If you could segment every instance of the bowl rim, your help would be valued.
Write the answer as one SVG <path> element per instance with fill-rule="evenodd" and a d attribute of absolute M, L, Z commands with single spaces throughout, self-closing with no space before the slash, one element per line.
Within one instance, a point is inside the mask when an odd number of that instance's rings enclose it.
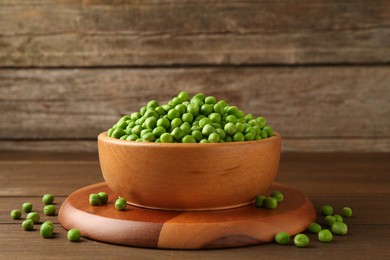
<path fill-rule="evenodd" d="M 177 148 L 189 148 L 222 147 L 228 147 L 246 145 L 253 144 L 251 145 L 262 143 L 266 143 L 275 142 L 282 139 L 281 135 L 275 131 L 273 136 L 265 139 L 249 141 L 234 142 L 214 143 L 167 143 L 145 142 L 138 142 L 134 141 L 122 140 L 110 137 L 107 134 L 107 130 L 98 135 L 98 140 L 108 143 L 117 144 L 115 145 L 134 147 L 132 146 L 147 147 L 154 147 Z"/>

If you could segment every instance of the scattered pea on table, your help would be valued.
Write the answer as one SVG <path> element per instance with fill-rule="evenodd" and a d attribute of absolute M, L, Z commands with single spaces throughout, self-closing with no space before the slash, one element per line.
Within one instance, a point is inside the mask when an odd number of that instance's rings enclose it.
<path fill-rule="evenodd" d="M 26 202 L 22 204 L 22 209 L 25 213 L 29 213 L 31 212 L 33 208 L 33 204 L 30 202 Z"/>
<path fill-rule="evenodd" d="M 20 219 L 22 214 L 19 210 L 15 209 L 16 210 L 12 210 L 10 214 L 10 215 L 12 218 L 12 219 L 16 220 Z"/>

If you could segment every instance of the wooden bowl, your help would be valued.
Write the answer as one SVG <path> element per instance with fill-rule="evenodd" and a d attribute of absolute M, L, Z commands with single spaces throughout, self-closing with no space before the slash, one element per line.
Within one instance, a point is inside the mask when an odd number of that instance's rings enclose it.
<path fill-rule="evenodd" d="M 100 165 L 106 184 L 117 195 L 126 199 L 129 204 L 155 209 L 180 210 L 186 211 L 193 210 L 210 210 L 231 208 L 246 205 L 252 202 L 258 194 L 262 194 L 268 189 L 275 179 L 279 164 L 281 145 L 281 136 L 277 134 L 271 138 L 255 141 L 224 143 L 195 144 L 171 143 L 156 143 L 125 141 L 108 137 L 106 131 L 98 136 L 98 145 Z"/>

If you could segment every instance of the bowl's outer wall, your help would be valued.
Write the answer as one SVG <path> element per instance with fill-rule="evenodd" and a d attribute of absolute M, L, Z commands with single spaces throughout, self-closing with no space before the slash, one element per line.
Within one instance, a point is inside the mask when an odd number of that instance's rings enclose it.
<path fill-rule="evenodd" d="M 98 136 L 99 160 L 104 179 L 111 190 L 131 203 L 148 207 L 184 210 L 197 209 L 207 209 L 232 207 L 249 203 L 258 195 L 266 191 L 275 179 L 279 165 L 281 144 L 281 139 L 280 135 L 259 141 L 222 144 L 161 144 L 132 142 L 113 139 L 103 133 Z"/>

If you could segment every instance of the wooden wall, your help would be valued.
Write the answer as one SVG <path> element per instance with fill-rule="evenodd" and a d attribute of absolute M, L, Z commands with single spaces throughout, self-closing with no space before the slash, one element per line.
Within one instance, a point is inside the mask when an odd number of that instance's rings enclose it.
<path fill-rule="evenodd" d="M 276 130 L 283 135 L 283 151 L 390 152 L 390 1 L 382 0 L 271 0 L 249 1 L 155 0 L 134 1 L 114 0 L 0 0 L 0 150 L 96 151 L 96 136 L 111 126 L 122 114 L 134 111 L 151 98 L 164 102 L 183 89 L 192 93 L 203 92 L 241 107 L 245 112 L 263 115 Z"/>

